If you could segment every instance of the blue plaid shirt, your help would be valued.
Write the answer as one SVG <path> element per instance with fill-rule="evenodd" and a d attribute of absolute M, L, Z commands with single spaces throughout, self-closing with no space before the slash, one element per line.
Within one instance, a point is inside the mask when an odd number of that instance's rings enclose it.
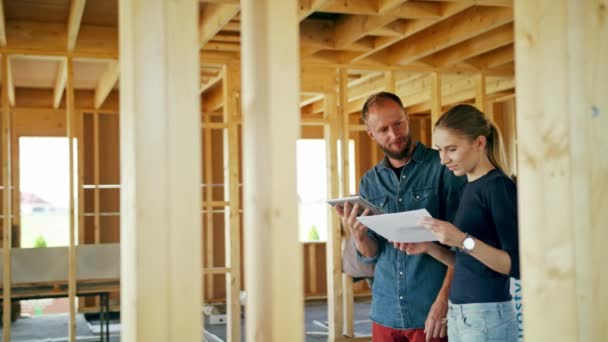
<path fill-rule="evenodd" d="M 378 242 L 378 252 L 374 257 L 368 258 L 359 254 L 360 260 L 365 263 L 376 263 L 372 293 L 372 303 L 370 317 L 374 322 L 394 329 L 402 329 L 423 328 L 430 308 L 434 302 L 445 278 L 446 266 L 427 254 L 409 256 L 405 253 L 395 249 L 393 245 L 370 229 L 369 236 Z M 463 177 L 457 177 L 449 170 L 440 164 L 438 152 L 417 142 L 410 162 L 404 166 L 399 177 L 391 168 L 387 158 L 368 171 L 362 178 L 359 187 L 360 195 L 388 213 L 392 213 L 426 208 L 433 217 L 445 220 L 451 220 L 456 212 L 461 187 L 467 180 Z"/>

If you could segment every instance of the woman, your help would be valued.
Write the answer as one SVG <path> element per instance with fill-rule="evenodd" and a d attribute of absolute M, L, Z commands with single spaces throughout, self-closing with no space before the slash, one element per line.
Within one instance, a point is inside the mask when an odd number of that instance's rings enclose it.
<path fill-rule="evenodd" d="M 440 153 L 441 163 L 458 176 L 466 175 L 468 181 L 463 189 L 460 205 L 452 223 L 427 217 L 421 223 L 434 234 L 442 244 L 455 248 L 450 249 L 435 243 L 407 244 L 403 247 L 408 254 L 427 253 L 449 266 L 454 266 L 454 276 L 449 295 L 448 326 L 448 337 L 450 342 L 469 342 L 493 340 L 500 341 L 517 341 L 518 331 L 516 318 L 510 295 L 510 277 L 519 277 L 518 237 L 516 191 L 515 183 L 508 177 L 500 135 L 493 123 L 480 111 L 469 105 L 458 105 L 441 116 L 435 125 L 434 138 Z"/>

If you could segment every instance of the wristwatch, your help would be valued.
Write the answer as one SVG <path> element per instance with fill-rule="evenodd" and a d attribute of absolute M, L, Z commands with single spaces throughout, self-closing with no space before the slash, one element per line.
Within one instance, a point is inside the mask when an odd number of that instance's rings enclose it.
<path fill-rule="evenodd" d="M 471 235 L 467 234 L 466 235 L 466 236 L 462 243 L 462 246 L 461 251 L 463 251 L 465 253 L 470 254 L 473 250 L 475 247 L 475 241 L 473 237 Z"/>

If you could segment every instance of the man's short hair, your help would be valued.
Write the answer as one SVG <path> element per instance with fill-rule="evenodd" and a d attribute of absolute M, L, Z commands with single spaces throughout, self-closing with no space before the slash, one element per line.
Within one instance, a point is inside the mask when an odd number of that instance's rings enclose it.
<path fill-rule="evenodd" d="M 403 108 L 402 102 L 398 96 L 392 93 L 383 91 L 372 95 L 368 98 L 363 106 L 361 113 L 361 116 L 364 122 L 367 122 L 368 117 L 369 113 L 369 109 L 373 106 L 383 101 L 388 100 L 392 101 L 396 103 L 402 108 Z"/>

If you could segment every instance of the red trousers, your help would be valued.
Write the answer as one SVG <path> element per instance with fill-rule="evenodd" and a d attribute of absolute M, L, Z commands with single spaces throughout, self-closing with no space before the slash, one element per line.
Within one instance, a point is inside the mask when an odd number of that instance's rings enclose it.
<path fill-rule="evenodd" d="M 372 342 L 426 342 L 426 336 L 423 329 L 413 329 L 401 330 L 389 328 L 372 322 Z M 433 338 L 429 341 L 434 342 L 448 342 L 447 336 L 443 338 Z"/>

